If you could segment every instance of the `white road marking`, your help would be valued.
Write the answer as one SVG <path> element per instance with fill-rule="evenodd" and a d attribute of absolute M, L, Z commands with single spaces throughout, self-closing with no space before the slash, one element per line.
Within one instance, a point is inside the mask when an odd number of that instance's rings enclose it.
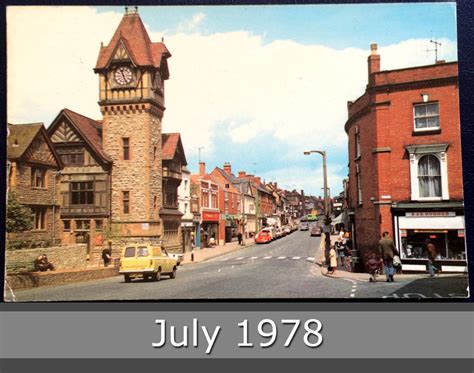
<path fill-rule="evenodd" d="M 350 294 L 350 297 L 355 297 L 355 294 Z"/>
<path fill-rule="evenodd" d="M 294 257 L 291 259 L 296 260 L 298 260 L 302 258 L 300 257 Z"/>
<path fill-rule="evenodd" d="M 273 257 L 271 256 L 267 256 L 262 259 L 270 259 Z"/>
<path fill-rule="evenodd" d="M 251 257 L 250 260 L 254 260 L 259 258 L 258 257 Z"/>
<path fill-rule="evenodd" d="M 352 293 L 356 292 L 356 289 L 352 289 L 351 291 Z"/>
<path fill-rule="evenodd" d="M 225 258 L 220 261 L 226 261 L 230 259 L 231 258 Z"/>
<path fill-rule="evenodd" d="M 310 261 L 314 261 L 315 258 L 313 257 L 307 257 L 306 260 Z"/>
<path fill-rule="evenodd" d="M 236 258 L 236 260 L 241 260 L 245 258 L 246 257 L 240 257 Z"/>
<path fill-rule="evenodd" d="M 286 257 L 285 256 L 281 256 L 276 259 L 286 259 Z"/>

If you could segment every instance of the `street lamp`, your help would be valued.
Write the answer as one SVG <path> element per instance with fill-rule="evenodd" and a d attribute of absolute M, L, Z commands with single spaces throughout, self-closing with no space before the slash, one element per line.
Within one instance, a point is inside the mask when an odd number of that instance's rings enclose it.
<path fill-rule="evenodd" d="M 328 193 L 327 178 L 326 155 L 326 151 L 316 150 L 312 150 L 308 151 L 304 151 L 304 155 L 309 155 L 313 153 L 319 153 L 323 158 L 323 165 L 324 195 L 325 217 L 324 226 L 329 225 L 331 222 L 329 215 L 329 206 Z M 329 228 L 329 232 L 325 232 L 325 252 L 326 264 L 329 264 L 330 239 L 330 226 Z"/>
<path fill-rule="evenodd" d="M 328 193 L 327 178 L 326 157 L 326 153 L 325 151 L 316 150 L 312 150 L 308 151 L 304 151 L 304 155 L 309 155 L 313 153 L 317 153 L 323 156 L 323 172 L 324 188 L 324 198 L 325 212 L 326 220 L 329 216 L 329 208 Z"/>

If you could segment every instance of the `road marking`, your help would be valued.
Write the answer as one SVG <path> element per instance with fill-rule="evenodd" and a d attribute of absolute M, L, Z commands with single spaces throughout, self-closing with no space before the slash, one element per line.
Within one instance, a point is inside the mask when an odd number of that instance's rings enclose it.
<path fill-rule="evenodd" d="M 314 261 L 316 259 L 313 257 L 307 257 L 306 260 L 310 261 Z"/>
<path fill-rule="evenodd" d="M 352 293 L 356 292 L 356 289 L 352 289 L 351 291 Z"/>
<path fill-rule="evenodd" d="M 285 256 L 281 256 L 276 259 L 286 259 L 286 257 Z"/>
<path fill-rule="evenodd" d="M 349 295 L 351 296 L 349 297 L 355 297 L 355 294 L 353 293 Z"/>
<path fill-rule="evenodd" d="M 245 258 L 246 257 L 240 257 L 236 258 L 236 260 L 241 260 Z"/>
<path fill-rule="evenodd" d="M 232 258 L 224 258 L 226 259 L 222 259 L 222 261 L 226 261 Z"/>
<path fill-rule="evenodd" d="M 258 257 L 251 257 L 250 260 L 254 260 L 259 258 Z"/>
<path fill-rule="evenodd" d="M 267 256 L 262 259 L 270 259 L 273 257 L 271 256 Z"/>
<path fill-rule="evenodd" d="M 300 257 L 294 257 L 291 259 L 296 260 L 298 260 L 302 258 Z"/>

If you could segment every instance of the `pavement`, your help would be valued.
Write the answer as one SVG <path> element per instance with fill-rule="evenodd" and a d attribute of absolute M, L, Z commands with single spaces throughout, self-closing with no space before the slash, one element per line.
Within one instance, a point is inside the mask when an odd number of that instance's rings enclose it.
<path fill-rule="evenodd" d="M 233 252 L 246 248 L 255 244 L 254 238 L 250 239 L 243 240 L 243 244 L 239 245 L 237 241 L 228 243 L 224 245 L 220 245 L 208 248 L 194 249 L 193 252 L 186 252 L 183 260 L 180 265 L 186 265 L 193 264 L 201 262 Z"/>

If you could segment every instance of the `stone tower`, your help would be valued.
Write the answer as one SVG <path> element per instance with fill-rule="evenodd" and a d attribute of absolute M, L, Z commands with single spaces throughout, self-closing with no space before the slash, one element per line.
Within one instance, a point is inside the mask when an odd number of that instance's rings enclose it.
<path fill-rule="evenodd" d="M 129 11 L 126 7 L 126 11 L 108 46 L 101 45 L 98 60 L 94 70 L 99 76 L 99 104 L 103 116 L 102 131 L 102 145 L 104 150 L 113 160 L 111 183 L 111 221 L 120 227 L 122 235 L 133 238 L 154 238 L 160 236 L 162 228 L 159 212 L 162 206 L 162 120 L 164 109 L 164 81 L 169 78 L 167 60 L 171 55 L 162 42 L 152 43 L 145 29 L 137 10 Z"/>

